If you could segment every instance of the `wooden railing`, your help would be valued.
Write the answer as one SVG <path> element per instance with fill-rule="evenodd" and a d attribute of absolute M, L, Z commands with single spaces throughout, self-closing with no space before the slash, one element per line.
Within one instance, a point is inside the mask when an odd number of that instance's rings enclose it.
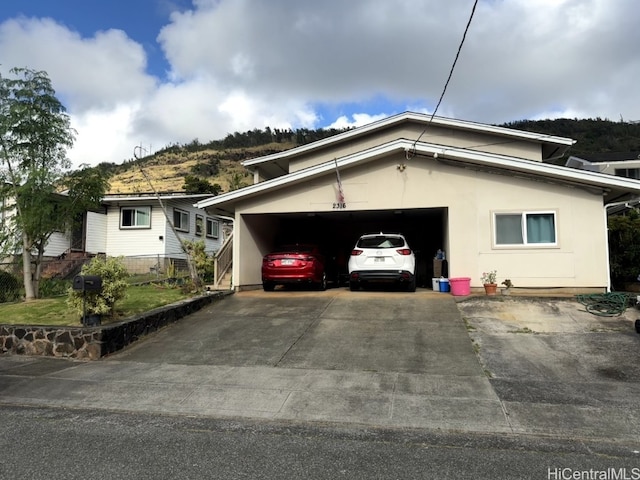
<path fill-rule="evenodd" d="M 214 288 L 217 288 L 225 275 L 230 269 L 232 265 L 233 255 L 233 233 L 231 233 L 225 240 L 216 254 L 214 258 Z"/>

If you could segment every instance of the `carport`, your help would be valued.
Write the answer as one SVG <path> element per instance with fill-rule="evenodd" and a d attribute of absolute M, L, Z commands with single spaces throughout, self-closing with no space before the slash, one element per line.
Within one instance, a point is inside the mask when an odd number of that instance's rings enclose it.
<path fill-rule="evenodd" d="M 424 208 L 422 209 L 405 209 L 358 211 L 252 214 L 242 215 L 243 221 L 253 238 L 254 243 L 261 246 L 265 253 L 278 245 L 297 243 L 306 243 L 317 244 L 328 257 L 333 260 L 341 273 L 346 273 L 346 262 L 350 252 L 359 236 L 366 233 L 385 232 L 396 232 L 404 234 L 416 255 L 417 265 L 417 286 L 431 286 L 431 278 L 433 274 L 433 258 L 436 251 L 445 246 L 447 208 Z"/>

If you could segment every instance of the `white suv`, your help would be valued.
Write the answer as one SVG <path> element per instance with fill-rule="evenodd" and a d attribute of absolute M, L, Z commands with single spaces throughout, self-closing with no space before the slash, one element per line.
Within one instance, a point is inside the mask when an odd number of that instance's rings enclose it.
<path fill-rule="evenodd" d="M 415 255 L 408 245 L 404 236 L 400 234 L 390 233 L 380 233 L 378 234 L 368 234 L 360 237 L 351 253 L 348 263 L 350 289 L 353 291 L 370 282 L 381 282 L 398 283 L 409 291 L 414 292 L 416 288 L 415 267 Z"/>

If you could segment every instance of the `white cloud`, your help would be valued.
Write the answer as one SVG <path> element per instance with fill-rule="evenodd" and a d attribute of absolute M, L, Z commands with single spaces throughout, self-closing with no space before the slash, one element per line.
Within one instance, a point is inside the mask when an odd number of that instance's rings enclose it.
<path fill-rule="evenodd" d="M 74 147 L 69 153 L 69 157 L 75 167 L 85 163 L 93 165 L 104 162 L 112 162 L 119 163 L 123 160 L 133 158 L 133 151 L 135 146 L 141 143 L 133 137 L 130 127 L 132 119 L 138 107 L 131 105 L 127 106 L 122 105 L 109 112 L 101 111 L 89 111 L 72 116 L 72 127 L 78 132 Z"/>
<path fill-rule="evenodd" d="M 320 2 L 292 2 L 288 0 L 195 0 L 191 8 L 173 12 L 168 23 L 158 30 L 157 42 L 170 67 L 169 81 L 148 72 L 145 49 L 121 30 L 108 30 L 85 37 L 50 19 L 9 19 L 0 24 L 0 68 L 23 65 L 48 71 L 60 98 L 68 108 L 79 134 L 72 156 L 74 160 L 119 162 L 132 156 L 132 147 L 141 143 L 160 148 L 171 143 L 223 138 L 225 134 L 268 126 L 281 128 L 354 126 L 373 121 L 402 107 L 431 113 L 441 93 L 471 10 L 472 1 L 410 0 L 327 0 Z M 640 119 L 640 100 L 636 86 L 640 73 L 640 31 L 635 24 L 640 15 L 638 0 L 481 0 L 438 115 L 491 123 L 558 116 Z"/>
<path fill-rule="evenodd" d="M 329 124 L 329 128 L 342 129 L 348 128 L 359 127 L 371 123 L 375 121 L 380 120 L 388 116 L 384 114 L 372 115 L 365 113 L 356 113 L 352 115 L 352 120 L 349 120 L 348 116 L 343 115 L 336 119 L 337 120 L 330 125 Z"/>
<path fill-rule="evenodd" d="M 21 66 L 47 71 L 66 106 L 71 110 L 81 112 L 97 108 L 112 109 L 120 103 L 138 99 L 155 88 L 155 79 L 146 73 L 146 56 L 141 46 L 127 37 L 121 30 L 98 31 L 92 38 L 85 38 L 50 19 L 31 19 L 21 18 L 6 21 L 0 25 L 0 52 L 4 67 Z"/>

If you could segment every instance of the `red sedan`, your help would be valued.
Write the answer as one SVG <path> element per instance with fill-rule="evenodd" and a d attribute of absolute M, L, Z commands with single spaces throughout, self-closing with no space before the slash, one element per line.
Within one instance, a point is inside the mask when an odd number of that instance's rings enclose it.
<path fill-rule="evenodd" d="M 279 284 L 310 284 L 321 290 L 325 290 L 327 286 L 327 279 L 325 269 L 325 258 L 316 245 L 295 244 L 281 247 L 263 257 L 262 266 L 262 283 L 265 291 L 272 291 Z"/>

